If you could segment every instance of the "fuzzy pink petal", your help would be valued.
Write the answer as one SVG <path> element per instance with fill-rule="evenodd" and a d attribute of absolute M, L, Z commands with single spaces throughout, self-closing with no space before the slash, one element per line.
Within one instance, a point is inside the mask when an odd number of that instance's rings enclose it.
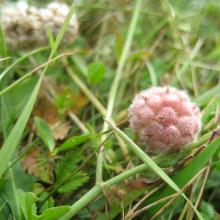
<path fill-rule="evenodd" d="M 175 88 L 171 87 L 153 87 L 146 90 L 137 95 L 129 109 L 130 119 L 130 125 L 139 135 L 141 140 L 147 144 L 150 151 L 157 152 L 167 152 L 175 150 L 179 150 L 185 145 L 191 142 L 198 134 L 201 129 L 201 121 L 199 115 L 199 109 L 197 105 L 191 102 L 188 96 L 184 91 L 180 91 Z"/>

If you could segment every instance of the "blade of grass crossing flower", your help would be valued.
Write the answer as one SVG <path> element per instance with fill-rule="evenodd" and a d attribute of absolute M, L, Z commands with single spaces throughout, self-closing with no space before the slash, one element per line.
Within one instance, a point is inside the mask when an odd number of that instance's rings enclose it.
<path fill-rule="evenodd" d="M 134 143 L 130 138 L 119 129 L 110 123 L 108 122 L 111 127 L 115 133 L 123 139 L 128 145 L 133 152 L 144 162 L 159 176 L 172 188 L 177 192 L 181 191 L 181 190 L 175 182 L 158 166 L 151 158 Z M 203 219 L 203 217 L 201 215 L 193 205 L 190 200 L 186 197 L 184 193 L 181 193 L 181 196 L 188 202 L 195 212 L 197 216 L 199 219 Z"/>

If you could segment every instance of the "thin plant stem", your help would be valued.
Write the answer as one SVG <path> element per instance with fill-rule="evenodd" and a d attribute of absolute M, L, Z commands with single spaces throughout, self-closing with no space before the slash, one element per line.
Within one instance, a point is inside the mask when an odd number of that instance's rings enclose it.
<path fill-rule="evenodd" d="M 197 199 L 195 203 L 195 207 L 198 207 L 202 197 L 203 191 L 204 193 L 205 185 L 206 183 L 210 172 L 211 166 L 212 161 L 210 160 L 207 168 L 205 174 L 202 184 L 201 188 L 197 197 Z M 194 212 L 193 214 L 192 212 L 192 215 L 190 219 L 189 220 L 193 219 Z"/>
<path fill-rule="evenodd" d="M 105 187 L 109 187 L 115 184 L 119 183 L 128 178 L 142 172 L 147 170 L 149 167 L 146 163 L 139 165 L 124 172 L 104 182 L 103 183 L 101 187 L 101 185 L 97 185 L 95 186 L 88 192 L 75 203 L 72 205 L 69 212 L 61 218 L 58 220 L 65 220 L 69 219 L 77 214 L 80 210 L 86 206 L 93 200 L 102 193 L 102 188 Z M 158 157 L 158 160 L 162 158 L 160 157 Z M 206 138 L 205 140 L 202 141 L 206 141 Z M 202 143 L 201 141 L 198 142 Z"/>
<path fill-rule="evenodd" d="M 83 133 L 89 133 L 89 131 L 81 121 L 72 111 L 68 111 L 69 118 L 70 117 L 73 121 L 74 122 L 75 122 L 79 128 L 80 128 Z"/>
<path fill-rule="evenodd" d="M 121 130 L 109 123 L 109 124 L 117 135 L 119 135 L 128 145 L 133 152 L 144 162 L 159 176 L 171 187 L 177 192 L 180 192 L 181 190 L 175 182 L 158 166 L 149 156 L 132 141 L 128 136 L 124 134 Z M 180 194 L 189 204 L 193 209 L 197 216 L 200 220 L 203 219 L 201 215 L 188 198 L 182 191 Z"/>
<path fill-rule="evenodd" d="M 47 68 L 48 65 L 64 56 L 68 56 L 73 54 L 73 52 L 71 52 L 67 53 L 61 54 L 54 58 L 49 59 L 48 61 L 40 65 L 26 74 L 10 85 L 8 86 L 4 89 L 0 91 L 0 96 L 1 96 L 12 90 L 14 88 L 19 84 L 25 80 L 26 79 L 30 77 L 36 72 L 43 68 Z"/>
<path fill-rule="evenodd" d="M 141 172 L 142 172 L 148 168 L 149 167 L 145 164 L 143 164 L 138 166 L 137 166 L 123 173 L 116 176 L 105 182 L 103 182 L 102 186 L 100 185 L 96 185 L 82 197 L 75 203 L 72 205 L 69 212 L 59 219 L 60 220 L 65 220 L 69 219 L 74 216 L 83 208 L 88 204 L 102 193 L 103 186 L 104 187 L 109 187 L 114 184 L 116 184 L 128 178 L 129 177 Z"/>
<path fill-rule="evenodd" d="M 176 198 L 177 196 L 181 195 L 182 191 L 183 193 L 187 187 L 192 184 L 195 180 L 196 179 L 204 172 L 205 169 L 206 171 L 206 167 L 205 167 L 199 171 L 184 187 L 177 193 L 176 193 L 174 197 L 168 202 L 156 213 L 155 214 L 150 220 L 153 220 L 157 218 L 155 217 L 158 217 L 165 209 L 171 205 Z"/>
<path fill-rule="evenodd" d="M 136 3 L 133 14 L 129 29 L 129 30 L 121 56 L 119 61 L 118 68 L 117 66 L 115 77 L 112 84 L 109 94 L 109 98 L 106 115 L 106 120 L 109 121 L 112 117 L 113 110 L 117 92 L 125 64 L 131 45 L 133 37 L 137 23 L 139 16 L 143 0 L 137 0 Z M 102 181 L 102 171 L 103 155 L 104 147 L 103 145 L 100 149 L 97 160 L 96 179 L 96 184 L 100 184 Z M 105 121 L 103 125 L 103 131 L 108 130 L 109 126 L 107 122 Z M 128 153 L 127 149 L 125 147 L 124 152 L 126 156 Z M 101 138 L 105 139 L 105 135 Z"/>
<path fill-rule="evenodd" d="M 45 51 L 49 49 L 49 47 L 42 47 L 44 48 L 39 48 L 28 53 L 24 55 L 20 58 L 18 59 L 5 69 L 0 75 L 0 82 L 6 74 L 16 66 L 16 65 L 24 60 L 29 57 L 35 54 L 39 53 L 43 51 Z"/>
<path fill-rule="evenodd" d="M 104 106 L 102 104 L 98 99 L 89 89 L 83 82 L 74 72 L 70 66 L 68 64 L 67 59 L 62 59 L 62 62 L 65 69 L 67 73 L 70 77 L 77 85 L 82 91 L 90 101 L 96 108 L 100 113 L 103 116 L 107 115 L 106 114 L 106 110 Z M 121 139 L 117 137 L 118 142 L 121 149 L 125 157 L 128 158 L 128 152 L 126 151 L 126 147 L 125 143 Z M 115 123 L 111 118 L 110 120 L 114 125 Z"/>

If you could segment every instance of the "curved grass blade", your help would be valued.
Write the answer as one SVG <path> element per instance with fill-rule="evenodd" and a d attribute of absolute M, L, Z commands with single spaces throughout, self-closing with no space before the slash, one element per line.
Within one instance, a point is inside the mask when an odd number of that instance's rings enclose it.
<path fill-rule="evenodd" d="M 42 47 L 44 48 L 39 48 L 28 53 L 22 56 L 14 62 L 3 71 L 0 75 L 0 82 L 6 74 L 16 66 L 16 65 L 32 55 L 37 54 L 35 53 L 39 53 L 48 49 L 48 47 Z"/>
<path fill-rule="evenodd" d="M 177 184 L 179 188 L 183 188 L 198 172 L 202 169 L 219 149 L 220 145 L 220 138 L 217 138 L 216 140 L 211 143 L 199 154 L 186 166 L 178 172 L 172 177 L 172 180 Z M 149 204 L 158 200 L 162 198 L 170 195 L 176 192 L 167 185 L 157 192 L 157 194 L 152 195 L 152 197 L 147 200 L 147 204 Z M 165 203 L 163 203 L 152 209 L 150 213 L 153 214 L 159 210 L 164 204 Z"/>
<path fill-rule="evenodd" d="M 191 202 L 186 196 L 185 194 L 181 192 L 181 189 L 163 170 L 143 151 L 125 134 L 119 129 L 113 125 L 109 123 L 109 124 L 115 133 L 123 139 L 128 145 L 133 152 L 144 162 L 159 176 L 169 185 L 169 188 L 172 188 L 174 191 L 179 193 L 180 191 L 180 195 L 186 200 L 193 209 L 195 212 L 199 220 L 203 219 L 203 217 L 201 215 Z"/>

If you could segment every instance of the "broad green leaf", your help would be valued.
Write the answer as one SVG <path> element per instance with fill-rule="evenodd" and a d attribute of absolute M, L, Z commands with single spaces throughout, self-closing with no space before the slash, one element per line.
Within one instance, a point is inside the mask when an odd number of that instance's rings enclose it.
<path fill-rule="evenodd" d="M 54 151 L 53 150 L 55 146 L 55 141 L 52 134 L 51 130 L 48 124 L 42 119 L 38 117 L 35 117 L 35 121 L 37 132 L 38 134 L 47 146 L 48 147 L 50 151 Z"/>
<path fill-rule="evenodd" d="M 29 192 L 25 192 L 21 190 L 18 190 L 19 200 L 23 215 L 24 215 L 25 219 L 26 220 L 54 220 L 68 212 L 70 210 L 70 206 L 61 206 L 49 208 L 43 211 L 44 212 L 40 215 L 37 215 L 36 201 L 38 200 L 38 199 L 34 193 Z"/>
<path fill-rule="evenodd" d="M 91 136 L 91 134 L 85 134 L 78 136 L 74 136 L 66 140 L 62 145 L 57 148 L 57 152 L 59 153 L 67 150 L 72 149 L 76 146 L 85 142 L 89 140 L 90 140 Z"/>
<path fill-rule="evenodd" d="M 106 69 L 104 64 L 100 62 L 95 62 L 91 63 L 88 67 L 88 74 L 87 78 L 89 83 L 92 84 L 96 84 L 102 81 L 105 75 Z"/>
<path fill-rule="evenodd" d="M 1 118 L 2 128 L 4 135 L 4 139 L 6 139 L 6 138 L 13 127 L 15 122 L 20 115 L 23 110 L 25 105 L 30 97 L 30 95 L 32 92 L 38 80 L 37 76 L 26 80 L 18 85 L 13 90 L 1 97 L 1 105 L 0 103 L 1 109 Z"/>

